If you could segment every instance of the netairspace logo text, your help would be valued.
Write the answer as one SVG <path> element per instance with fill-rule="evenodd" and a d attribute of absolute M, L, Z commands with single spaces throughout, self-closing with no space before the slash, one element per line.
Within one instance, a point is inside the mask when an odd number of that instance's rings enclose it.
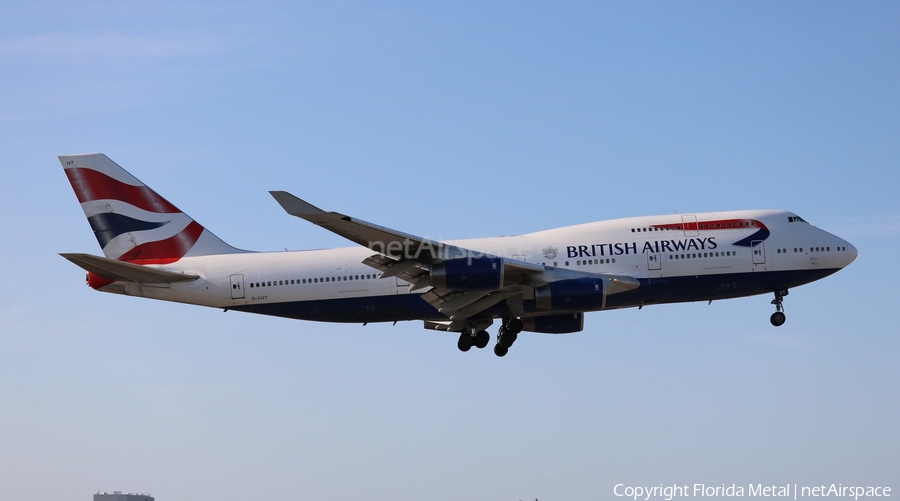
<path fill-rule="evenodd" d="M 662 499 L 670 501 L 676 498 L 693 497 L 759 497 L 792 499 L 809 498 L 850 498 L 854 499 L 891 497 L 891 487 L 879 486 L 846 486 L 839 484 L 808 486 L 801 486 L 797 484 L 769 485 L 760 484 L 736 485 L 679 484 L 652 486 L 630 486 L 618 483 L 613 489 L 616 496 L 638 500 L 649 501 L 653 499 Z"/>

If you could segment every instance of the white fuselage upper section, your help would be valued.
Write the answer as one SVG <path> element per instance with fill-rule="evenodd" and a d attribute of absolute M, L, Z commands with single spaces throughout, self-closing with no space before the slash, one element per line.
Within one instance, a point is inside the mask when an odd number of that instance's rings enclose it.
<path fill-rule="evenodd" d="M 683 215 L 650 216 L 595 222 L 515 236 L 452 241 L 448 243 L 490 254 L 547 266 L 589 273 L 616 273 L 649 280 L 661 278 L 843 268 L 855 259 L 857 250 L 843 239 L 810 225 L 792 213 L 772 210 L 755 210 Z M 355 298 L 407 294 L 420 294 L 425 291 L 409 292 L 409 285 L 396 277 L 379 279 L 381 272 L 361 263 L 375 253 L 365 246 L 321 250 L 247 253 L 186 257 L 169 265 L 155 266 L 163 270 L 200 275 L 197 281 L 159 286 L 117 282 L 102 289 L 111 292 L 223 308 L 245 305 Z M 739 243 L 755 236 L 760 240 Z"/>

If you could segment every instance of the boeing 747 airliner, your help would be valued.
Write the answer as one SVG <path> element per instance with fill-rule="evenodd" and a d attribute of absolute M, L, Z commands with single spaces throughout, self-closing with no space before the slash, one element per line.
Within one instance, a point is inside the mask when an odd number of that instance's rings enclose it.
<path fill-rule="evenodd" d="M 776 326 L 784 324 L 783 300 L 790 289 L 824 278 L 853 262 L 858 252 L 849 242 L 811 225 L 796 214 L 780 210 L 753 210 L 639 217 L 587 223 L 518 236 L 452 241 L 437 241 L 405 233 L 339 213 L 324 211 L 286 192 L 270 192 L 286 212 L 342 236 L 358 246 L 338 249 L 285 252 L 254 252 L 239 250 L 224 242 L 101 153 L 58 157 L 105 256 L 71 253 L 61 255 L 87 271 L 87 285 L 99 291 L 305 320 L 356 323 L 421 320 L 426 328 L 459 333 L 458 349 L 485 348 L 492 339 L 487 330 L 495 320 L 501 320 L 493 352 L 502 358 L 522 331 L 556 334 L 583 331 L 585 312 L 669 303 L 717 300 L 773 293 L 771 323 Z"/>

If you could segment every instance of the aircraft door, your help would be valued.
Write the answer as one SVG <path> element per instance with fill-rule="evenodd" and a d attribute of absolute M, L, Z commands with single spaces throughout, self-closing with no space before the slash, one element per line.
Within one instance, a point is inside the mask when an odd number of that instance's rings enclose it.
<path fill-rule="evenodd" d="M 699 228 L 698 221 L 696 215 L 682 215 L 682 228 L 686 237 L 699 237 Z"/>
<path fill-rule="evenodd" d="M 766 260 L 764 242 L 760 240 L 755 240 L 751 242 L 752 258 L 754 264 L 765 264 Z"/>
<path fill-rule="evenodd" d="M 242 299 L 245 297 L 244 288 L 244 280 L 243 275 L 238 274 L 230 276 L 231 294 L 232 299 Z"/>
<path fill-rule="evenodd" d="M 649 253 L 648 256 L 648 269 L 652 271 L 661 269 L 661 262 L 659 253 Z"/>

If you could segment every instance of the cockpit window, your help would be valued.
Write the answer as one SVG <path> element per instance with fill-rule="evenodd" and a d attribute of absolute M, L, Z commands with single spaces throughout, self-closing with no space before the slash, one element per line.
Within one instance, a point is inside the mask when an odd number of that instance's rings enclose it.
<path fill-rule="evenodd" d="M 802 218 L 798 216 L 789 216 L 788 218 L 789 222 L 793 223 L 794 222 L 808 223 Z"/>

